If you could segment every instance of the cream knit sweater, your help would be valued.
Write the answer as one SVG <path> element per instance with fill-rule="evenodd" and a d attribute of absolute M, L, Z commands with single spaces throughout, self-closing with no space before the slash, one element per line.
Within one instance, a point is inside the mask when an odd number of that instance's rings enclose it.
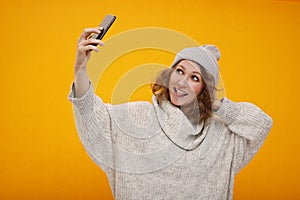
<path fill-rule="evenodd" d="M 95 162 L 107 175 L 115 200 L 157 200 L 162 199 L 179 200 L 188 199 L 195 200 L 199 199 L 204 200 L 214 199 L 219 200 L 232 199 L 232 194 L 235 174 L 241 170 L 254 156 L 263 143 L 272 125 L 272 119 L 256 106 L 249 103 L 235 103 L 224 97 L 220 108 L 209 124 L 202 124 L 194 127 L 180 110 L 169 102 L 158 105 L 157 100 L 153 96 L 153 104 L 146 102 L 138 102 L 116 105 L 104 104 L 100 98 L 94 94 L 91 84 L 88 92 L 81 98 L 74 98 L 74 84 L 68 97 L 73 105 L 77 130 L 83 144 L 90 156 Z"/>

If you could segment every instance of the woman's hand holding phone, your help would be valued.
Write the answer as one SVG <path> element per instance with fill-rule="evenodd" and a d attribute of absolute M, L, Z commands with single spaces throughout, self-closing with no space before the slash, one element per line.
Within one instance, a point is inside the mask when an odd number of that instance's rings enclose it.
<path fill-rule="evenodd" d="M 81 97 L 88 91 L 89 85 L 89 79 L 88 74 L 86 68 L 87 63 L 90 57 L 92 51 L 98 52 L 98 48 L 94 44 L 102 46 L 105 44 L 101 41 L 102 40 L 91 38 L 92 33 L 93 34 L 100 34 L 101 32 L 101 28 L 86 28 L 88 29 L 84 29 L 83 33 L 81 35 L 78 40 L 77 46 L 76 59 L 74 69 L 75 98 L 76 97 Z"/>
<path fill-rule="evenodd" d="M 92 51 L 98 52 L 98 48 L 97 47 L 98 45 L 103 46 L 104 44 L 101 40 L 104 36 L 115 20 L 117 16 L 111 15 L 106 15 L 106 16 L 98 28 L 87 28 L 83 31 L 78 40 L 77 47 L 76 57 L 74 69 L 75 96 L 77 97 L 81 97 L 82 96 L 88 91 L 90 82 L 89 81 L 88 72 L 87 74 L 86 66 L 89 59 Z"/>
<path fill-rule="evenodd" d="M 98 45 L 103 46 L 104 44 L 101 40 L 92 38 L 91 35 L 94 34 L 100 34 L 102 29 L 102 27 L 98 27 L 100 28 L 85 28 L 78 40 L 77 47 L 76 57 L 75 66 L 75 71 L 74 69 L 75 75 L 80 68 L 86 68 L 87 61 L 89 60 L 91 54 L 91 50 L 92 51 L 98 52 L 98 49 L 96 45 Z"/>

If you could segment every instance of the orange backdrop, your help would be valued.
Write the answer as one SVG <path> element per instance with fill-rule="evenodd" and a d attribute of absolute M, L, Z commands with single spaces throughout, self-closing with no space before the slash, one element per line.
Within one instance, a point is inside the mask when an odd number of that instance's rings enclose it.
<path fill-rule="evenodd" d="M 119 17 L 103 41 L 119 33 L 136 28 L 149 27 L 161 27 L 180 32 L 192 38 L 200 44 L 212 43 L 217 45 L 222 53 L 220 63 L 222 77 L 226 91 L 226 96 L 235 101 L 250 101 L 258 105 L 273 117 L 274 125 L 265 143 L 257 155 L 245 169 L 237 175 L 234 190 L 234 199 L 300 199 L 299 186 L 300 169 L 299 152 L 300 130 L 298 123 L 300 109 L 297 88 L 300 69 L 299 43 L 300 1 L 207 1 L 201 0 L 171 1 L 151 0 L 153 1 L 116 0 L 112 1 L 106 0 L 99 1 L 57 0 L 40 1 L 35 0 L 2 1 L 0 10 L 1 20 L 1 48 L 0 52 L 1 82 L 0 149 L 0 199 L 90 199 L 113 199 L 105 175 L 89 158 L 80 142 L 75 129 L 71 104 L 66 100 L 73 77 L 73 68 L 77 39 L 83 28 L 96 26 L 107 13 L 115 14 Z M 152 62 L 162 63 L 166 65 L 172 63 L 173 55 L 163 52 L 146 49 L 122 56 L 114 65 L 118 64 L 123 73 L 131 69 L 131 63 L 135 65 Z M 101 80 L 102 87 L 97 87 L 97 93 L 107 101 L 111 101 L 112 86 L 123 74 L 115 72 Z M 133 94 L 133 99 L 143 97 L 149 99 L 148 88 L 143 87 Z"/>

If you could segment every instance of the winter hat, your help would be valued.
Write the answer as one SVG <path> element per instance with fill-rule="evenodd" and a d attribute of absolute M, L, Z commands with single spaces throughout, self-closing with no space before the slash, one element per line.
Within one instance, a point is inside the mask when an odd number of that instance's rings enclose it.
<path fill-rule="evenodd" d="M 214 77 L 215 82 L 215 86 L 217 86 L 219 77 L 219 70 L 218 61 L 220 58 L 220 52 L 216 46 L 212 45 L 201 45 L 203 46 L 186 48 L 182 50 L 178 53 L 177 54 L 171 66 L 172 69 L 179 61 L 180 61 L 184 59 L 190 60 L 195 62 L 199 64 L 201 66 L 210 74 Z"/>

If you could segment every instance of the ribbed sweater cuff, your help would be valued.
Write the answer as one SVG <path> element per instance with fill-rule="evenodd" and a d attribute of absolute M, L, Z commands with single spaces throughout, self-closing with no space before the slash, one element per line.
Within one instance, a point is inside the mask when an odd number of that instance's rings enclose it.
<path fill-rule="evenodd" d="M 234 121 L 237 117 L 239 114 L 239 109 L 237 107 L 236 103 L 226 98 L 223 98 L 222 101 L 222 103 L 218 111 L 217 112 L 218 114 L 222 119 L 225 123 L 227 125 L 229 125 L 234 122 Z"/>
<path fill-rule="evenodd" d="M 72 103 L 77 110 L 83 115 L 87 115 L 91 113 L 93 111 L 94 107 L 94 91 L 91 82 L 89 84 L 89 88 L 87 92 L 81 97 L 80 98 L 76 97 L 75 96 L 75 85 L 73 81 L 71 88 L 68 98 Z"/>

